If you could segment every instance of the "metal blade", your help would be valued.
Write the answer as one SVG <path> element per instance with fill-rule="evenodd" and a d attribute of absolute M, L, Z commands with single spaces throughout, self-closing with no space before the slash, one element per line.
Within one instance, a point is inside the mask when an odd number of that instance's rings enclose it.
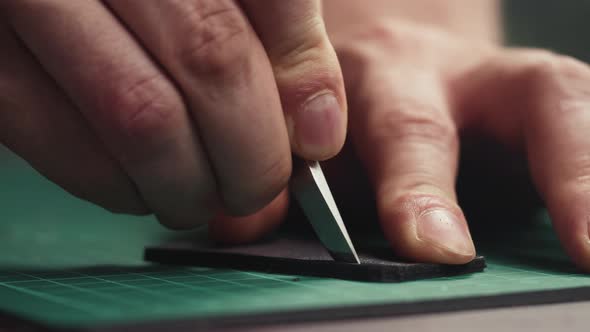
<path fill-rule="evenodd" d="M 291 190 L 296 199 L 299 203 L 304 213 L 312 225 L 319 239 L 328 250 L 334 259 L 338 261 L 361 264 L 352 243 L 318 161 L 302 161 L 296 160 L 293 169 L 293 175 L 291 181 Z"/>

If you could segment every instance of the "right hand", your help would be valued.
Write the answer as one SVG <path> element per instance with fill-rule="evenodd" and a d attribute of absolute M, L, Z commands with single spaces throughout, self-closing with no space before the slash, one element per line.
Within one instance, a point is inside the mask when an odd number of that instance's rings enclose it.
<path fill-rule="evenodd" d="M 29 162 L 41 173 L 75 195 L 116 212 L 137 214 L 154 213 L 165 226 L 177 229 L 190 228 L 209 221 L 219 213 L 235 216 L 249 215 L 254 212 L 281 211 L 272 207 L 286 204 L 285 188 L 290 177 L 292 152 L 306 159 L 323 160 L 335 155 L 343 145 L 346 128 L 346 103 L 341 71 L 334 50 L 328 39 L 321 16 L 319 0 L 280 1 L 236 0 L 145 1 L 135 0 L 77 1 L 63 0 L 14 0 L 0 2 L 0 141 Z"/>

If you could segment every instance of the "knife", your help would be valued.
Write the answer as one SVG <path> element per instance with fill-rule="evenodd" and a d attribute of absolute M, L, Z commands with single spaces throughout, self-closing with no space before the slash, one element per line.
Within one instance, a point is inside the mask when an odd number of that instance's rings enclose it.
<path fill-rule="evenodd" d="M 290 189 L 296 200 L 299 204 L 318 237 L 335 261 L 360 264 L 358 256 L 350 238 L 320 165 L 319 161 L 310 161 L 297 159 L 294 156 L 294 162 L 293 173 L 291 178 Z"/>

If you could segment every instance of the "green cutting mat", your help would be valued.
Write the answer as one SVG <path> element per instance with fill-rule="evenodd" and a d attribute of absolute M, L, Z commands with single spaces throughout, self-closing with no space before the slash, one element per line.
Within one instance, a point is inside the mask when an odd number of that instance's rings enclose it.
<path fill-rule="evenodd" d="M 173 234 L 164 230 L 152 219 L 113 215 L 69 196 L 39 176 L 19 160 L 3 157 L 0 152 L 0 309 L 33 320 L 58 326 L 82 326 L 180 318 L 204 317 L 331 307 L 389 303 L 573 287 L 590 285 L 590 278 L 576 273 L 561 251 L 548 225 L 530 232 L 524 240 L 504 236 L 501 240 L 503 247 L 481 252 L 488 257 L 489 266 L 485 273 L 459 277 L 394 284 L 380 284 L 265 274 L 203 268 L 179 268 L 151 266 L 141 260 L 144 246 L 158 243 Z"/>

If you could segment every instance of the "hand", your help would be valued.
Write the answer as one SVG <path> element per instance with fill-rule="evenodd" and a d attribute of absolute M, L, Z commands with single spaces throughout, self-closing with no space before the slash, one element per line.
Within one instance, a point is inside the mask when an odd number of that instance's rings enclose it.
<path fill-rule="evenodd" d="M 590 271 L 590 204 L 590 139 L 587 134 L 590 130 L 590 68 L 579 61 L 541 50 L 503 48 L 486 44 L 477 45 L 436 30 L 400 23 L 382 22 L 372 27 L 367 26 L 354 35 L 334 36 L 334 42 L 342 64 L 350 110 L 349 133 L 353 149 L 367 173 L 373 188 L 381 228 L 397 254 L 412 260 L 454 264 L 467 262 L 474 257 L 475 251 L 466 220 L 457 202 L 455 188 L 460 138 L 469 139 L 468 133 L 494 139 L 499 143 L 526 156 L 534 183 L 547 206 L 560 239 L 572 259 L 586 271 Z M 363 198 L 354 179 L 358 172 L 345 174 L 350 162 L 341 156 L 328 162 L 328 170 L 337 171 L 345 183 L 332 182 L 332 187 L 348 189 L 352 201 L 341 206 L 353 205 Z M 225 233 L 220 226 L 212 233 L 223 240 L 239 238 L 235 231 Z"/>
<path fill-rule="evenodd" d="M 116 212 L 133 213 L 155 213 L 162 223 L 172 228 L 188 228 L 210 220 L 217 214 L 242 215 L 257 211 L 274 200 L 282 201 L 291 169 L 291 152 L 308 159 L 323 160 L 337 154 L 344 141 L 346 126 L 346 103 L 342 78 L 335 52 L 328 39 L 320 12 L 319 0 L 280 1 L 258 0 L 172 0 L 152 1 L 130 0 L 81 1 L 59 0 L 8 0 L 0 3 L 0 46 L 2 53 L 0 64 L 0 141 L 28 161 L 43 174 L 77 196 Z"/>
<path fill-rule="evenodd" d="M 590 272 L 590 204 L 590 139 L 586 136 L 590 126 L 590 68 L 580 61 L 541 50 L 503 48 L 488 44 L 477 45 L 437 31 L 410 25 L 385 23 L 359 32 L 352 40 L 336 42 L 343 68 L 350 105 L 350 133 L 355 150 L 367 171 L 374 189 L 380 222 L 386 236 L 397 253 L 414 260 L 450 263 L 463 263 L 473 258 L 474 248 L 465 218 L 456 201 L 455 186 L 460 136 L 465 140 L 479 136 L 493 139 L 507 147 L 526 156 L 533 182 L 547 206 L 560 240 L 571 258 L 581 267 Z"/>

